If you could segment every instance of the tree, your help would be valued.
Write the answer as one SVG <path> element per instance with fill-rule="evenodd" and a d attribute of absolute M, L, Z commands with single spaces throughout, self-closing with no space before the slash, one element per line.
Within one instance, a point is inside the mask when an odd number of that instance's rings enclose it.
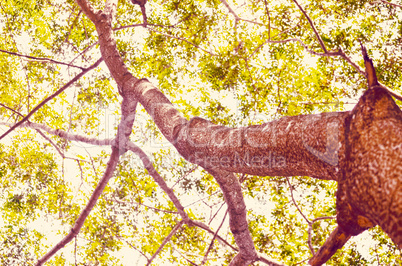
<path fill-rule="evenodd" d="M 402 112 L 391 95 L 402 100 L 393 90 L 400 90 L 402 79 L 401 71 L 402 5 L 383 1 L 249 1 L 242 3 L 219 1 L 111 1 L 101 2 L 78 0 L 65 2 L 49 1 L 9 1 L 1 3 L 2 27 L 0 60 L 2 83 L 0 97 L 3 132 L 1 138 L 0 164 L 2 229 L 0 236 L 1 264 L 70 265 L 124 265 L 121 254 L 129 246 L 140 264 L 237 265 L 323 264 L 334 265 L 342 264 L 400 263 L 402 199 Z M 358 249 L 363 243 L 351 237 L 369 231 L 371 246 L 367 255 Z M 54 226 L 56 240 L 38 225 L 47 223 Z M 350 101 L 358 98 L 352 111 L 345 111 Z M 105 118 L 121 116 L 115 125 Z"/>

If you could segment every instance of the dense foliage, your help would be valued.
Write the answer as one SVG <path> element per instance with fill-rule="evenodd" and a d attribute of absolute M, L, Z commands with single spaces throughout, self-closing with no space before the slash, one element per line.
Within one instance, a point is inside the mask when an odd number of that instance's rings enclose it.
<path fill-rule="evenodd" d="M 359 40 L 366 45 L 376 67 L 379 80 L 388 87 L 402 91 L 402 3 L 393 5 L 384 1 L 298 1 L 314 24 L 327 50 L 323 50 L 307 18 L 292 0 L 235 1 L 203 0 L 182 0 L 151 1 L 146 4 L 148 26 L 144 26 L 140 8 L 127 0 L 121 0 L 118 6 L 113 28 L 120 53 L 134 76 L 147 78 L 163 92 L 186 118 L 199 116 L 218 124 L 234 127 L 258 124 L 284 116 L 348 110 L 353 106 L 366 87 L 366 81 L 359 69 L 363 67 Z M 68 233 L 104 171 L 110 154 L 110 147 L 80 142 L 78 138 L 67 140 L 44 127 L 35 129 L 25 124 L 0 141 L 0 265 L 32 265 Z M 7 1 L 0 2 L 0 124 L 2 133 L 80 72 L 101 57 L 95 27 L 74 1 Z M 175 206 L 149 175 L 135 153 L 126 153 L 120 160 L 117 170 L 78 236 L 49 261 L 49 265 L 129 265 L 134 261 L 140 265 L 145 265 L 179 221 Z M 229 229 L 223 196 L 214 178 L 202 169 L 185 161 L 164 138 L 147 113 L 140 109 L 130 139 L 146 152 L 154 166 L 179 198 L 190 218 L 205 223 L 228 242 L 215 241 L 214 235 L 198 227 L 181 226 L 154 260 L 155 264 L 169 263 L 175 265 L 219 265 L 229 262 L 236 252 L 232 247 L 235 243 Z M 309 223 L 303 218 L 334 217 L 336 182 L 302 177 L 258 177 L 239 174 L 248 210 L 249 226 L 258 252 L 287 265 L 306 263 L 311 254 L 309 247 Z M 105 65 L 101 64 L 76 82 L 33 114 L 28 121 L 77 135 L 99 140 L 114 138 L 119 117 L 121 96 Z M 329 261 L 327 265 L 397 264 L 401 252 L 378 227 L 352 240 Z M 311 244 L 316 251 L 336 226 L 335 219 L 322 219 L 312 223 Z M 103 1 L 89 1 L 97 8 L 103 8 Z M 343 56 L 330 54 L 341 50 Z"/>

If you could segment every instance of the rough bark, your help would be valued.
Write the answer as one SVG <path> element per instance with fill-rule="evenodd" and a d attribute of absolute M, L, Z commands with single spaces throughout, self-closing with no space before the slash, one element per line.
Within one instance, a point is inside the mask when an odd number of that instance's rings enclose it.
<path fill-rule="evenodd" d="M 346 121 L 345 133 L 346 141 L 346 155 L 345 160 L 340 162 L 342 176 L 338 182 L 337 205 L 339 226 L 346 232 L 352 235 L 356 235 L 368 228 L 378 224 L 391 238 L 398 246 L 402 247 L 402 127 L 402 112 L 385 89 L 380 86 L 374 86 L 364 94 Z"/>
<path fill-rule="evenodd" d="M 317 266 L 321 265 L 327 261 L 335 254 L 338 249 L 342 248 L 345 243 L 350 239 L 351 235 L 346 233 L 338 226 L 331 234 L 328 238 L 324 244 L 319 250 L 314 257 L 309 260 L 309 264 L 313 266 Z"/>

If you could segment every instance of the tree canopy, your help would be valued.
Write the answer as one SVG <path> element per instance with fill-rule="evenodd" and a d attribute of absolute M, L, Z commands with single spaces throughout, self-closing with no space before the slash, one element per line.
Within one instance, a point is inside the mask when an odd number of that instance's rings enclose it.
<path fill-rule="evenodd" d="M 345 177 L 359 175 L 360 167 L 346 174 L 338 170 L 354 166 L 343 153 L 348 139 L 342 134 L 344 120 L 359 130 L 366 125 L 365 101 L 379 108 L 394 104 L 391 98 L 375 88 L 356 105 L 368 86 L 362 45 L 366 47 L 379 83 L 369 84 L 402 92 L 402 1 L 336 1 L 266 0 L 232 1 L 222 0 L 110 1 L 19 1 L 7 0 L 0 3 L 0 191 L 0 264 L 5 265 L 90 265 L 170 264 L 175 265 L 303 265 L 321 251 L 330 235 L 341 237 L 344 232 L 338 226 L 341 200 L 337 198 L 338 182 L 345 192 L 360 179 L 345 182 Z M 371 218 L 378 214 L 372 211 L 364 229 L 371 228 L 356 236 L 348 235 L 333 255 L 328 257 L 327 265 L 401 264 L 400 240 L 386 234 L 393 230 Z M 398 162 L 402 156 L 402 139 L 399 125 L 392 131 L 385 122 L 382 126 L 384 143 L 391 143 L 393 153 L 379 153 L 380 157 L 388 156 Z M 389 164 L 392 174 L 391 202 L 399 202 L 402 186 L 400 165 Z M 349 150 L 359 152 L 367 141 L 361 140 Z M 393 110 L 400 125 L 400 97 Z M 388 116 L 377 116 L 377 120 L 388 121 Z M 401 218 L 401 207 L 397 207 L 396 218 Z"/>

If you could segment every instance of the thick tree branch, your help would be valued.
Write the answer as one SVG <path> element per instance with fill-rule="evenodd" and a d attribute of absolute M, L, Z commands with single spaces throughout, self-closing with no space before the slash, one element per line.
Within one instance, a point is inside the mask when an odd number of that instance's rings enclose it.
<path fill-rule="evenodd" d="M 248 226 L 246 206 L 244 200 L 240 183 L 236 176 L 232 173 L 217 169 L 209 169 L 203 166 L 217 181 L 223 193 L 225 201 L 228 207 L 229 217 L 229 223 L 231 231 L 239 248 L 239 252 L 229 265 L 248 265 L 258 259 L 258 255 L 255 248 Z"/>
<path fill-rule="evenodd" d="M 309 264 L 314 266 L 318 266 L 323 264 L 329 260 L 338 249 L 342 248 L 343 245 L 350 239 L 351 235 L 346 233 L 342 230 L 338 226 L 331 234 L 328 238 L 324 244 L 319 250 L 317 253 L 313 254 L 315 256 L 309 260 Z"/>

